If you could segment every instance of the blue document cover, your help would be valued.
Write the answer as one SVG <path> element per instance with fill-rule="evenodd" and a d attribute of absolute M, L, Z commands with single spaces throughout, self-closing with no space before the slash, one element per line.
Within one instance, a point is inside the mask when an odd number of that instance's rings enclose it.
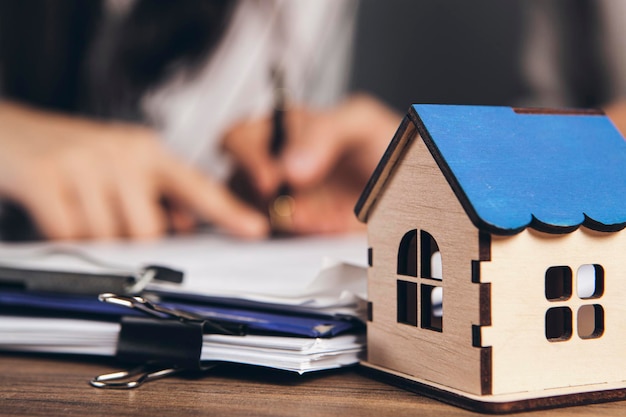
<path fill-rule="evenodd" d="M 351 331 L 362 331 L 364 327 L 363 323 L 353 318 L 338 318 L 310 315 L 281 314 L 275 311 L 266 311 L 214 304 L 205 304 L 167 301 L 157 303 L 163 307 L 194 314 L 210 320 L 226 323 L 244 325 L 249 334 L 272 334 L 305 337 L 331 337 Z M 102 303 L 95 297 L 89 296 L 60 294 L 4 289 L 0 293 L 0 314 L 20 314 L 70 316 L 109 321 L 117 321 L 121 316 L 136 315 L 144 315 L 139 311 L 114 304 Z"/>

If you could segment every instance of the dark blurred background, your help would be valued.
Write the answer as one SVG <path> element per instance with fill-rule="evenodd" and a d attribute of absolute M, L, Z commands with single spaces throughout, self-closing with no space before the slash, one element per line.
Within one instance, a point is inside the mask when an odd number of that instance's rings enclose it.
<path fill-rule="evenodd" d="M 490 1 L 487 7 L 484 1 L 468 1 L 362 0 L 357 25 L 357 35 L 351 89 L 356 90 L 367 90 L 379 96 L 395 107 L 404 110 L 413 102 L 441 103 L 504 104 L 517 100 L 526 93 L 518 62 L 522 40 L 522 0 Z"/>
<path fill-rule="evenodd" d="M 377 95 L 397 109 L 403 111 L 412 103 L 437 103 L 511 105 L 563 105 L 575 107 L 599 106 L 611 98 L 608 92 L 610 80 L 605 75 L 602 59 L 599 55 L 599 2 L 592 0 L 445 0 L 360 0 L 351 89 L 369 91 Z M 528 81 L 528 74 L 524 73 L 524 44 L 533 28 L 533 8 L 548 19 L 557 39 L 559 68 L 553 68 L 562 84 L 562 102 L 546 103 Z"/>

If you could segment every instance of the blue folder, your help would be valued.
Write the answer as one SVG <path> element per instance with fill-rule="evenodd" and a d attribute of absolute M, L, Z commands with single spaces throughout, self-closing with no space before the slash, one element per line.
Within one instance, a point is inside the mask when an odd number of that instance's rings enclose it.
<path fill-rule="evenodd" d="M 294 314 L 281 314 L 275 311 L 267 311 L 214 304 L 166 301 L 157 303 L 163 307 L 197 315 L 210 320 L 244 326 L 250 334 L 272 334 L 303 337 L 331 337 L 350 331 L 362 331 L 364 327 L 363 323 L 356 319 Z M 113 304 L 102 303 L 94 296 L 74 295 L 6 289 L 1 289 L 0 294 L 0 314 L 41 314 L 61 316 L 80 316 L 91 319 L 117 321 L 123 316 L 135 315 L 140 316 L 144 314 L 139 311 Z"/>

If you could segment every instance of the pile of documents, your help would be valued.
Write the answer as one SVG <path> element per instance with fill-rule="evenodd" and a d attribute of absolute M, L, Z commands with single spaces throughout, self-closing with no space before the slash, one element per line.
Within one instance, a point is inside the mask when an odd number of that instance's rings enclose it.
<path fill-rule="evenodd" d="M 200 361 L 245 363 L 303 373 L 355 364 L 364 348 L 363 327 L 366 292 L 365 268 L 367 251 L 365 237 L 361 235 L 336 237 L 288 238 L 257 242 L 236 240 L 222 235 L 207 233 L 198 235 L 171 237 L 151 242 L 61 243 L 0 244 L 0 350 L 108 356 L 119 355 L 124 322 L 127 317 L 144 318 L 150 323 L 201 322 Z M 173 343 L 164 331 L 163 346 Z M 216 329 L 237 329 L 231 333 Z"/>

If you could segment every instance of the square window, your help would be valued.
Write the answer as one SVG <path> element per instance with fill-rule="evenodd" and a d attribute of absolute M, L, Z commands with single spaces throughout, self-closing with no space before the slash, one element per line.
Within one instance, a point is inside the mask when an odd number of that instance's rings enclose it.
<path fill-rule="evenodd" d="M 553 266 L 546 271 L 545 278 L 545 298 L 551 301 L 564 300 L 570 299 L 572 292 L 572 270 L 567 266 Z"/>
<path fill-rule="evenodd" d="M 442 331 L 443 323 L 443 291 L 442 287 L 421 284 L 421 327 L 427 329 L 438 331 Z"/>
<path fill-rule="evenodd" d="M 417 326 L 417 284 L 413 282 L 397 280 L 397 322 L 415 326 Z"/>
<path fill-rule="evenodd" d="M 583 339 L 592 339 L 601 337 L 604 332 L 604 311 L 601 305 L 584 305 L 579 308 L 577 315 L 577 329 L 579 337 Z"/>
<path fill-rule="evenodd" d="M 551 308 L 546 312 L 545 321 L 545 334 L 547 339 L 551 342 L 565 341 L 571 338 L 572 332 L 572 312 L 570 308 L 566 307 L 554 307 L 556 308 Z"/>
<path fill-rule="evenodd" d="M 598 298 L 602 296 L 604 291 L 604 270 L 601 265 L 593 264 L 586 264 L 580 266 L 577 271 L 576 288 L 576 292 L 579 298 L 584 299 Z"/>

